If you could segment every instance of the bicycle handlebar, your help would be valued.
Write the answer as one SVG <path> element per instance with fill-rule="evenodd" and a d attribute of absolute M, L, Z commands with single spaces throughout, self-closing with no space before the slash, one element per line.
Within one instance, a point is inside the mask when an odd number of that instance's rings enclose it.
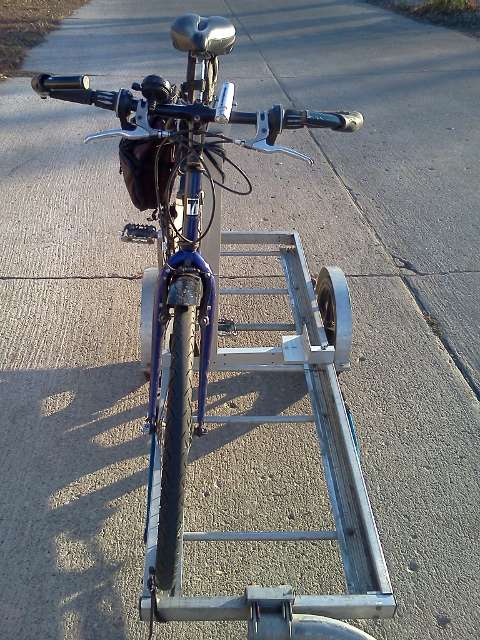
<path fill-rule="evenodd" d="M 113 111 L 120 116 L 120 112 L 126 116 L 135 111 L 138 101 L 128 90 L 112 91 L 93 90 L 89 88 L 89 77 L 84 75 L 76 76 L 51 76 L 47 74 L 40 74 L 33 77 L 31 83 L 33 90 L 43 98 L 49 97 L 81 104 L 87 104 Z M 347 132 L 355 132 L 363 126 L 363 115 L 358 112 L 325 112 L 305 110 L 281 109 L 281 119 L 278 123 L 278 129 L 319 128 L 327 128 L 338 131 Z M 166 104 L 155 106 L 154 113 L 165 118 L 193 119 L 198 118 L 204 122 L 214 122 L 216 110 L 201 104 Z M 257 124 L 257 112 L 250 112 L 232 111 L 229 122 L 235 124 Z M 275 106 L 269 113 L 269 120 L 275 109 Z"/>

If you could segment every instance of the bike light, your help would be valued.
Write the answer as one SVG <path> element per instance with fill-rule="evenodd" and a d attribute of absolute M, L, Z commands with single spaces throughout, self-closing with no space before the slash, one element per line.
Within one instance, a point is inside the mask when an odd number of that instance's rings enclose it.
<path fill-rule="evenodd" d="M 215 119 L 214 117 L 215 122 L 222 124 L 226 124 L 230 121 L 230 116 L 233 104 L 234 94 L 235 89 L 233 83 L 229 82 L 224 82 L 221 89 L 216 108 Z"/>

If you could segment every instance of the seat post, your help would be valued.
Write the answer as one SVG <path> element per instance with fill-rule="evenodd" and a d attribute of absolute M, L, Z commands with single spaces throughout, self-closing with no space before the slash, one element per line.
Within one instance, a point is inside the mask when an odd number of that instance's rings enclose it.
<path fill-rule="evenodd" d="M 202 103 L 204 100 L 204 94 L 207 87 L 207 75 L 208 61 L 204 59 L 195 57 L 191 51 L 188 55 L 187 76 L 187 82 L 188 90 L 187 95 L 189 102 L 193 102 L 195 98 L 199 99 Z M 195 89 L 195 82 L 202 84 L 203 88 L 201 89 Z"/>
<path fill-rule="evenodd" d="M 187 75 L 186 79 L 188 88 L 188 94 L 187 94 L 189 102 L 193 102 L 194 96 L 194 92 L 193 83 L 195 79 L 196 75 L 196 67 L 197 59 L 193 56 L 191 52 L 189 52 L 188 55 L 187 71 Z"/>

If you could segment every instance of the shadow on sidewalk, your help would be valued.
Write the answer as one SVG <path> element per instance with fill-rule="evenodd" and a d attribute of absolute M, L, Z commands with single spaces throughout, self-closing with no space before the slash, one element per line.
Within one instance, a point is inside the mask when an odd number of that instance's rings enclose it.
<path fill-rule="evenodd" d="M 2 520 L 3 573 L 9 580 L 0 607 L 5 637 L 38 638 L 117 640 L 132 635 L 121 612 L 128 612 L 128 625 L 137 624 L 135 606 L 140 591 L 143 568 L 143 527 L 148 441 L 141 433 L 142 418 L 145 414 L 146 388 L 138 362 L 128 362 L 92 368 L 70 368 L 5 371 L 0 374 L 2 429 L 2 448 L 0 516 Z M 238 397 L 255 394 L 251 414 L 278 413 L 302 398 L 305 392 L 301 376 L 274 374 L 235 374 L 229 378 L 211 382 L 209 410 L 232 411 Z M 196 460 L 253 429 L 248 425 L 218 427 L 204 438 L 194 441 L 191 458 Z M 282 390 L 271 404 L 271 388 Z"/>

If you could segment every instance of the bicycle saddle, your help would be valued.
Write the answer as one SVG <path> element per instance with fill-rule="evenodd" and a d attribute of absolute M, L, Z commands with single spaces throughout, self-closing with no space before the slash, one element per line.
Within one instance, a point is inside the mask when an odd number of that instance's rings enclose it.
<path fill-rule="evenodd" d="M 202 57 L 216 56 L 230 53 L 233 47 L 235 40 L 235 27 L 228 19 L 219 16 L 203 17 L 196 14 L 186 14 L 177 18 L 173 23 L 171 27 L 171 36 L 174 47 L 181 51 L 189 51 L 193 54 Z"/>

